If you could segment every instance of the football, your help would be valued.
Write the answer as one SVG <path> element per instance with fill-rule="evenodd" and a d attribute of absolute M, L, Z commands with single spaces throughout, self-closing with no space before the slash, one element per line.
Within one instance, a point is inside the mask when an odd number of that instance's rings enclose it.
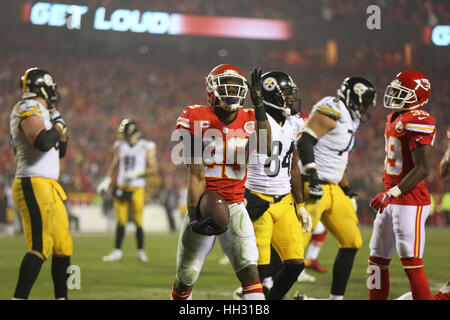
<path fill-rule="evenodd" d="M 226 201 L 221 195 L 216 192 L 212 191 L 206 191 L 201 197 L 199 205 L 199 209 L 200 219 L 202 220 L 210 216 L 218 230 L 225 231 L 228 225 L 230 216 L 229 209 Z"/>

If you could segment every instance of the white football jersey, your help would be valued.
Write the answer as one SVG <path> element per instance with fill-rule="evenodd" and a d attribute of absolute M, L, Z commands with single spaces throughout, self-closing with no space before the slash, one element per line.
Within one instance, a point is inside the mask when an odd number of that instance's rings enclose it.
<path fill-rule="evenodd" d="M 247 180 L 245 186 L 252 191 L 270 195 L 283 195 L 291 192 L 290 177 L 291 163 L 296 141 L 300 138 L 301 132 L 303 131 L 304 121 L 299 115 L 294 115 L 287 118 L 283 126 L 281 126 L 267 113 L 268 120 L 271 127 L 272 141 L 272 150 L 270 158 L 264 154 L 257 153 L 256 150 L 251 152 L 249 156 Z"/>
<path fill-rule="evenodd" d="M 145 187 L 145 177 L 136 178 L 130 181 L 125 181 L 128 175 L 134 175 L 142 172 L 146 170 L 146 155 L 148 151 L 156 149 L 156 144 L 152 141 L 148 141 L 144 139 L 140 139 L 135 145 L 131 146 L 124 140 L 116 140 L 113 147 L 118 151 L 119 163 L 119 167 L 117 179 L 117 184 L 135 187 Z"/>
<path fill-rule="evenodd" d="M 358 118 L 352 119 L 350 112 L 342 101 L 334 97 L 327 96 L 314 105 L 312 110 L 311 115 L 318 110 L 336 119 L 337 123 L 336 127 L 321 137 L 314 147 L 314 156 L 319 178 L 336 184 L 341 181 L 347 166 L 349 154 L 353 149 L 355 141 L 355 135 L 360 123 Z"/>
<path fill-rule="evenodd" d="M 60 169 L 58 143 L 52 148 L 45 152 L 39 150 L 31 144 L 20 128 L 20 121 L 30 116 L 37 116 L 41 118 L 44 123 L 46 130 L 50 130 L 53 126 L 50 120 L 49 110 L 36 100 L 30 99 L 25 99 L 18 102 L 14 107 L 10 116 L 10 133 L 17 163 L 17 167 L 15 175 L 16 178 L 33 177 L 40 177 L 49 178 L 57 180 L 59 176 Z"/>

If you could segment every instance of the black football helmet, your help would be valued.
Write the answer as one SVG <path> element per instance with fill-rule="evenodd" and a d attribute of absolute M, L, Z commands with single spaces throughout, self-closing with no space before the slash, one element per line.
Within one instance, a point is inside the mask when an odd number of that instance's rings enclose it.
<path fill-rule="evenodd" d="M 128 141 L 134 136 L 136 135 L 140 136 L 140 132 L 138 124 L 134 121 L 130 119 L 123 119 L 120 125 L 119 126 L 118 132 L 119 136 L 120 137 Z"/>
<path fill-rule="evenodd" d="M 48 72 L 44 70 L 37 68 L 29 68 L 25 72 L 21 78 L 20 83 L 20 87 L 22 91 L 22 98 L 24 99 L 36 97 L 40 97 L 44 98 L 47 102 L 50 108 L 54 108 L 60 100 L 60 95 L 57 89 L 57 86 L 52 75 Z"/>
<path fill-rule="evenodd" d="M 364 78 L 360 77 L 347 77 L 342 83 L 340 87 L 337 91 L 338 96 L 345 104 L 350 110 L 352 114 L 361 120 L 364 120 L 364 114 L 368 119 L 367 109 L 370 107 L 376 107 L 376 99 L 377 95 L 375 86 L 368 80 Z"/>
<path fill-rule="evenodd" d="M 262 76 L 263 100 L 265 105 L 280 111 L 285 118 L 300 111 L 300 105 L 301 101 L 298 95 L 298 88 L 294 81 L 287 73 L 279 71 L 273 71 L 263 74 Z"/>

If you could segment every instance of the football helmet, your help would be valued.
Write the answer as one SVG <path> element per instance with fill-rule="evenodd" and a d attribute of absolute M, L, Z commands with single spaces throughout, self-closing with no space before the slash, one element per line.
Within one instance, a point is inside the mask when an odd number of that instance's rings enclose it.
<path fill-rule="evenodd" d="M 376 99 L 377 95 L 375 86 L 368 80 L 364 78 L 360 77 L 348 77 L 344 79 L 344 80 L 339 88 L 338 87 L 337 93 L 338 97 L 343 101 L 352 114 L 361 120 L 364 120 L 363 117 L 366 113 L 369 107 L 376 107 Z"/>
<path fill-rule="evenodd" d="M 298 88 L 294 81 L 287 73 L 279 71 L 266 72 L 262 77 L 263 99 L 265 105 L 281 111 L 283 116 L 287 117 L 300 111 L 300 103 L 301 101 L 298 95 Z"/>
<path fill-rule="evenodd" d="M 212 106 L 217 106 L 229 111 L 236 111 L 237 109 L 242 107 L 248 90 L 246 79 L 238 68 L 229 64 L 221 64 L 212 69 L 206 78 L 206 86 L 208 103 Z"/>
<path fill-rule="evenodd" d="M 132 137 L 136 136 L 140 137 L 140 132 L 138 124 L 134 121 L 130 119 L 123 119 L 119 126 L 118 131 L 118 137 L 126 140 L 129 141 Z"/>
<path fill-rule="evenodd" d="M 387 87 L 385 92 L 383 101 L 384 103 L 384 107 L 391 109 L 404 110 L 412 110 L 424 106 L 428 101 L 431 91 L 431 85 L 428 77 L 420 72 L 413 70 L 407 70 L 398 74 L 392 82 Z"/>
<path fill-rule="evenodd" d="M 22 98 L 24 99 L 36 97 L 40 97 L 44 98 L 47 102 L 50 108 L 54 108 L 60 100 L 60 95 L 57 89 L 57 86 L 52 75 L 48 72 L 44 70 L 35 67 L 27 69 L 21 78 L 20 82 L 20 86 L 22 93 Z"/>

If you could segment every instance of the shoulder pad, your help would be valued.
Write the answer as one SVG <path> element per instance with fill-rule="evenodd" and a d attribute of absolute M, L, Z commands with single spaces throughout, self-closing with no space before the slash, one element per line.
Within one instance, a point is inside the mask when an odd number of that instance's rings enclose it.
<path fill-rule="evenodd" d="M 427 112 L 423 110 L 411 110 L 404 114 L 403 116 L 405 124 L 405 129 L 409 131 L 419 132 L 424 133 L 433 133 L 435 129 L 435 122 L 432 116 Z"/>
<path fill-rule="evenodd" d="M 37 101 L 33 100 L 25 99 L 27 100 L 23 100 L 19 103 L 17 111 L 17 115 L 21 118 L 26 118 L 32 115 L 42 116 L 43 112 L 43 108 Z"/>
<path fill-rule="evenodd" d="M 316 111 L 316 110 L 333 118 L 337 120 L 337 119 L 341 118 L 342 115 L 341 104 L 338 99 L 334 97 L 329 96 L 324 98 L 314 105 L 313 110 Z"/>

